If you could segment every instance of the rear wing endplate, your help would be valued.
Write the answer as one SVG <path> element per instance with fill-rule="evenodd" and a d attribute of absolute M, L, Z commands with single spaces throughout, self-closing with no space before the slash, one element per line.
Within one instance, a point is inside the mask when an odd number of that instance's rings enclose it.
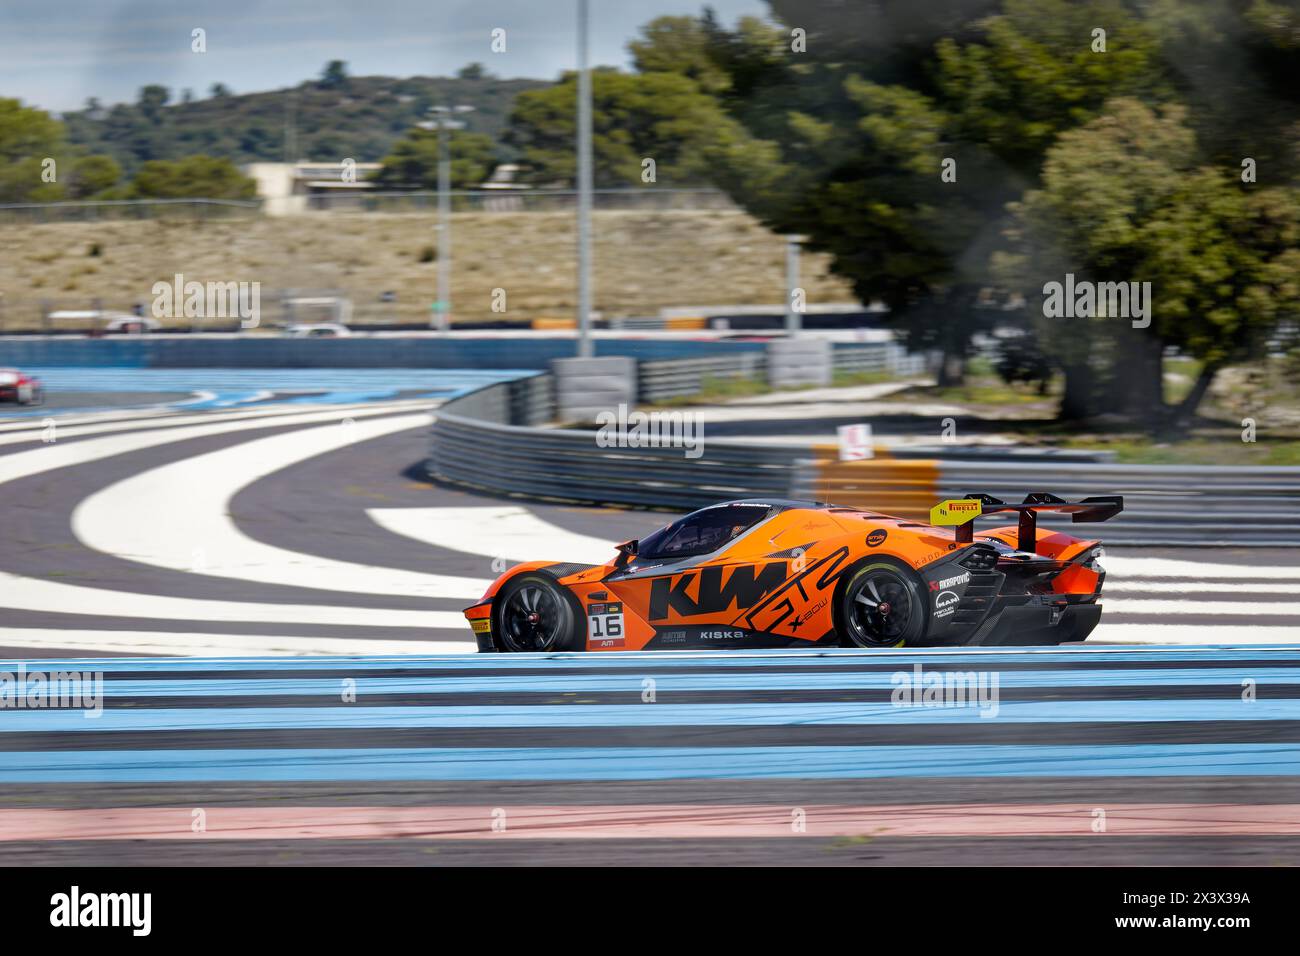
<path fill-rule="evenodd" d="M 955 525 L 955 539 L 957 543 L 970 543 L 973 539 L 975 519 L 981 515 L 1003 512 L 1018 512 L 1018 546 L 1021 551 L 1034 552 L 1036 544 L 1036 522 L 1038 512 L 1070 513 L 1073 523 L 1106 521 L 1123 510 L 1123 497 L 1118 495 L 1092 496 L 1073 503 L 1049 493 L 1039 492 L 1028 494 L 1022 504 L 1010 504 L 986 494 L 970 493 L 963 498 L 944 501 L 931 510 L 931 525 Z"/>

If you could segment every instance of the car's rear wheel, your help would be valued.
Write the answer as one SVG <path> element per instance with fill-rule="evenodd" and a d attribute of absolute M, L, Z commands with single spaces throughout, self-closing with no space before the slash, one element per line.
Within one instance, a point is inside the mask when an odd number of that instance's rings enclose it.
<path fill-rule="evenodd" d="M 864 647 L 896 647 L 915 642 L 924 635 L 926 620 L 926 607 L 920 585 L 913 574 L 895 565 L 881 562 L 864 565 L 853 574 L 843 592 L 839 616 L 842 635 L 848 645 Z"/>
<path fill-rule="evenodd" d="M 536 575 L 523 575 L 509 582 L 496 602 L 494 631 L 503 650 L 510 652 L 536 652 L 580 650 L 583 643 L 578 635 L 576 599 L 552 579 Z"/>

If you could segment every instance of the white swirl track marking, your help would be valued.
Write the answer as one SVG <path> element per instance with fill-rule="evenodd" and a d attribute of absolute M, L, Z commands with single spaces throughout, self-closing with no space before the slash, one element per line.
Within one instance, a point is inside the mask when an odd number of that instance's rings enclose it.
<path fill-rule="evenodd" d="M 424 413 L 374 420 L 355 420 L 348 426 L 333 424 L 253 440 L 157 467 L 114 483 L 82 501 L 72 515 L 72 531 L 87 547 L 141 563 L 170 569 L 279 585 L 321 588 L 341 592 L 457 599 L 472 602 L 483 593 L 490 579 L 452 576 L 376 567 L 287 550 L 252 539 L 239 530 L 229 515 L 230 501 L 243 488 L 279 470 L 348 445 L 429 424 L 431 415 Z M 201 567 L 195 568 L 196 552 L 201 552 Z"/>
<path fill-rule="evenodd" d="M 366 509 L 368 516 L 386 530 L 436 547 L 492 558 L 514 557 L 520 560 L 553 560 L 559 562 L 603 564 L 616 555 L 614 542 L 569 531 L 553 524 L 518 506 L 495 507 L 379 508 Z"/>
<path fill-rule="evenodd" d="M 465 625 L 460 613 L 450 612 L 376 609 L 334 606 L 269 604 L 171 597 L 68 584 L 0 572 L 0 644 L 95 648 L 88 631 L 17 628 L 3 626 L 2 609 L 153 619 L 171 619 L 258 623 L 293 623 L 462 629 Z M 0 458 L 0 484 L 58 469 L 180 441 L 283 424 L 315 424 L 353 418 L 349 432 L 368 417 L 416 407 L 422 403 L 401 403 L 394 405 L 345 406 L 290 415 L 230 421 L 200 415 L 205 424 L 92 438 L 69 444 L 49 444 Z M 328 646 L 329 640 L 312 638 L 313 646 Z M 121 637 L 125 632 L 105 632 Z M 240 636 L 219 635 L 232 640 Z"/>

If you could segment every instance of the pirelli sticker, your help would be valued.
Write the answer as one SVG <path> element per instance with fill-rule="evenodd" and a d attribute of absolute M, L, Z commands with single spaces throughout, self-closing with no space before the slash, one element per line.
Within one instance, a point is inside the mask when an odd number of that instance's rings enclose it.
<path fill-rule="evenodd" d="M 490 619 L 486 618 L 476 619 L 470 621 L 471 626 L 474 633 L 480 633 L 489 634 L 491 631 L 491 624 Z"/>
<path fill-rule="evenodd" d="M 982 505 L 979 499 L 948 499 L 932 507 L 930 514 L 930 524 L 937 526 L 953 526 L 963 524 L 979 516 L 982 512 Z"/>

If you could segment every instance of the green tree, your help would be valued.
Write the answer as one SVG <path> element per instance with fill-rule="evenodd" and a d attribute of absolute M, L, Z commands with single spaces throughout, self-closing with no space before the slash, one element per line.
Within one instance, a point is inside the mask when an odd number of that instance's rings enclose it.
<path fill-rule="evenodd" d="M 709 155 L 741 134 L 738 126 L 726 116 L 717 103 L 686 76 L 668 73 L 629 74 L 610 69 L 593 71 L 593 178 L 596 185 L 609 187 L 643 184 L 648 159 L 654 162 L 654 182 L 681 185 L 706 183 L 711 175 Z M 576 76 L 568 73 L 556 86 L 518 95 L 504 141 L 519 151 L 525 170 L 522 179 L 539 184 L 576 182 Z"/>
<path fill-rule="evenodd" d="M 141 88 L 138 99 L 138 106 L 141 114 L 151 123 L 157 124 L 162 121 L 163 110 L 170 100 L 170 91 L 163 85 L 152 84 Z"/>
<path fill-rule="evenodd" d="M 652 21 L 641 29 L 642 37 L 629 42 L 628 46 L 636 70 L 641 73 L 678 73 L 694 81 L 702 91 L 711 94 L 720 94 L 731 86 L 731 78 L 715 56 L 711 14 L 704 18 L 700 19 L 689 16 L 663 16 Z"/>
<path fill-rule="evenodd" d="M 103 155 L 90 155 L 81 157 L 73 161 L 68 187 L 68 192 L 71 197 L 77 199 L 91 199 L 103 196 L 115 187 L 122 175 L 121 167 L 110 157 Z"/>
<path fill-rule="evenodd" d="M 323 69 L 317 85 L 326 89 L 341 89 L 347 86 L 348 82 L 347 66 L 345 62 L 337 59 L 329 61 Z"/>
<path fill-rule="evenodd" d="M 38 202 L 62 199 L 65 193 L 61 172 L 66 174 L 68 161 L 63 125 L 43 111 L 23 106 L 19 100 L 0 98 L 0 202 Z"/>
<path fill-rule="evenodd" d="M 1005 4 L 971 1 L 905 5 L 875 2 L 846 6 L 830 0 L 770 0 L 774 15 L 783 25 L 781 57 L 772 55 L 773 34 L 750 27 L 748 36 L 711 27 L 713 55 L 721 62 L 744 65 L 745 94 L 729 91 L 721 99 L 749 133 L 713 165 L 713 175 L 734 197 L 776 231 L 807 235 L 807 247 L 832 254 L 832 270 L 848 279 L 863 302 L 882 298 L 892 309 L 892 319 L 908 346 L 944 352 L 940 384 L 960 381 L 972 336 L 990 323 L 993 312 L 976 308 L 982 286 L 988 284 L 988 257 L 999 243 L 1004 208 L 1033 178 L 1042 153 L 1060 131 L 1094 116 L 1115 89 L 1149 88 L 1159 82 L 1151 38 L 1118 3 L 1008 0 Z M 1105 70 L 1088 61 L 1090 28 L 1099 21 L 1124 29 L 1128 44 Z M 794 29 L 805 30 L 805 52 L 791 51 Z"/>
<path fill-rule="evenodd" d="M 391 153 L 383 161 L 383 167 L 373 179 L 381 188 L 396 190 L 432 190 L 438 187 L 439 144 L 437 131 L 415 128 L 395 144 Z M 448 147 L 451 160 L 450 181 L 453 189 L 472 189 L 482 183 L 490 173 L 494 163 L 494 144 L 490 137 L 483 134 L 462 130 L 451 130 Z"/>
<path fill-rule="evenodd" d="M 1068 398 L 1066 413 L 1075 418 L 1111 412 L 1161 428 L 1186 425 L 1219 370 L 1227 364 L 1258 356 L 1280 319 L 1300 308 L 1300 197 L 1291 187 L 1243 185 L 1236 170 L 1204 165 L 1185 108 L 1175 105 L 1158 112 L 1135 100 L 1120 98 L 1084 127 L 1063 133 L 1045 157 L 1041 188 L 1032 190 L 1015 206 L 1014 251 L 998 257 L 998 267 L 1029 293 L 1029 315 L 1040 316 L 1038 286 L 1073 273 L 1078 281 L 1151 284 L 1150 327 L 1137 329 L 1129 318 L 1100 314 L 1074 319 L 1066 327 L 1058 319 L 1036 318 L 1040 340 L 1064 367 L 1085 365 L 1086 373 L 1075 378 L 1085 389 Z M 1172 408 L 1164 400 L 1162 355 L 1169 345 L 1202 361 L 1201 374 L 1185 400 Z"/>
<path fill-rule="evenodd" d="M 173 161 L 155 160 L 144 163 L 133 179 L 130 188 L 131 198 L 195 198 L 218 199 L 251 199 L 256 197 L 256 182 L 246 176 L 229 160 L 199 155 Z"/>

